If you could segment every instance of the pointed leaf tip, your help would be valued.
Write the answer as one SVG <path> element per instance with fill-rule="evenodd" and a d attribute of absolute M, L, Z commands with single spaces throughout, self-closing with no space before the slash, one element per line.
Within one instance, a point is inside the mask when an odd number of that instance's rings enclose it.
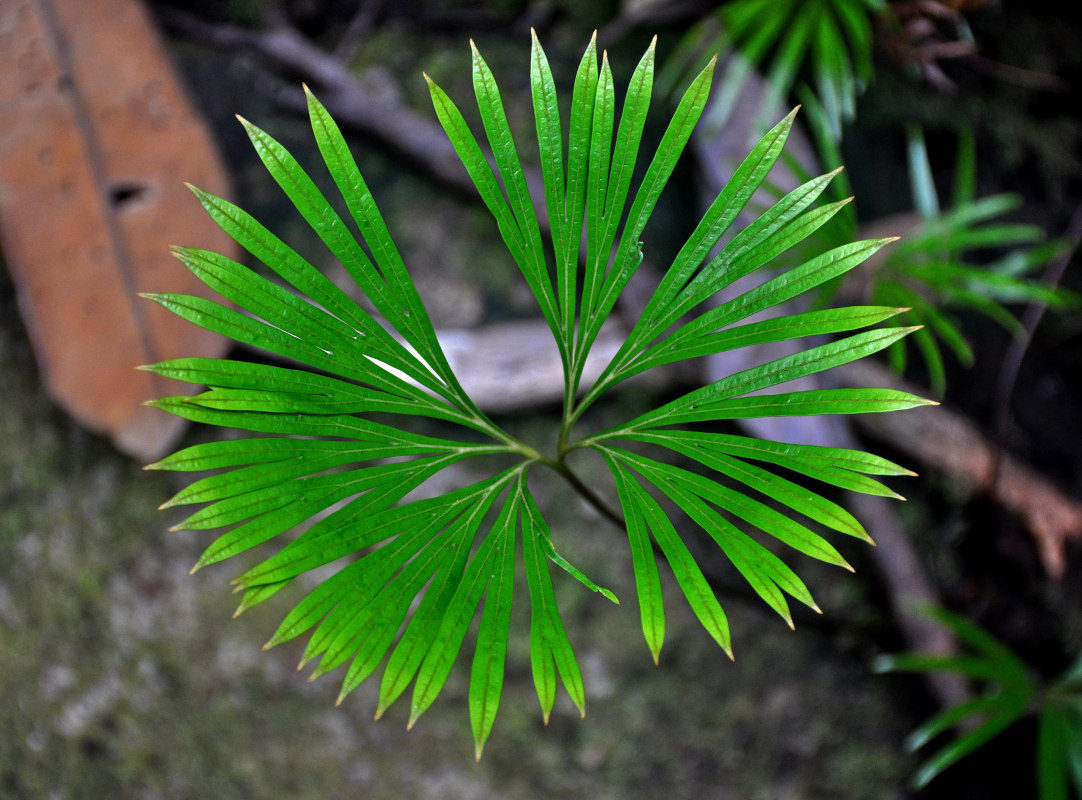
<path fill-rule="evenodd" d="M 913 787 L 918 790 L 922 789 L 938 774 L 939 770 L 936 765 L 932 764 L 923 767 L 918 771 L 913 780 Z"/>
<path fill-rule="evenodd" d="M 796 105 L 777 125 L 786 125 L 790 126 L 794 123 L 795 118 L 801 107 L 800 105 Z"/>
<path fill-rule="evenodd" d="M 895 661 L 894 657 L 889 655 L 879 655 L 872 661 L 871 668 L 872 672 L 880 674 L 892 671 Z"/>

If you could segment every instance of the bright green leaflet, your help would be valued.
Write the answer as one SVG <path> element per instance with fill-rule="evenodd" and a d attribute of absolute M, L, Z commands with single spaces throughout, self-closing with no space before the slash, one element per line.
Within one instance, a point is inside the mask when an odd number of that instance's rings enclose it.
<path fill-rule="evenodd" d="M 793 569 L 758 540 L 770 536 L 800 554 L 848 568 L 827 532 L 868 539 L 859 522 L 837 504 L 770 470 L 779 467 L 831 486 L 891 496 L 873 476 L 909 474 L 885 459 L 854 451 L 770 442 L 696 427 L 749 416 L 863 413 L 911 408 L 927 401 L 888 390 L 763 391 L 879 351 L 912 331 L 911 327 L 865 329 L 899 313 L 891 306 L 833 309 L 749 323 L 748 319 L 855 268 L 887 240 L 845 243 L 711 309 L 704 301 L 808 237 L 842 205 L 813 206 L 835 173 L 813 179 L 780 200 L 743 231 L 730 231 L 781 155 L 794 115 L 782 119 L 752 150 L 669 265 L 649 306 L 598 383 L 580 386 L 587 354 L 642 259 L 649 218 L 708 100 L 713 63 L 692 82 L 633 189 L 653 83 L 653 44 L 637 66 L 618 113 L 611 67 L 590 42 L 575 77 L 566 139 L 550 64 L 535 37 L 529 64 L 544 201 L 535 209 L 525 178 L 524 158 L 508 123 L 496 80 L 475 47 L 472 52 L 477 105 L 493 163 L 452 99 L 428 79 L 435 112 L 521 270 L 558 345 L 566 381 L 562 422 L 548 454 L 515 439 L 486 416 L 461 388 L 385 223 L 334 120 L 310 92 L 308 106 L 316 142 L 355 228 L 341 216 L 290 154 L 265 132 L 244 121 L 257 153 L 293 204 L 357 283 L 353 295 L 342 290 L 242 209 L 194 188 L 208 212 L 276 281 L 216 253 L 177 247 L 177 258 L 232 305 L 167 293 L 149 297 L 190 321 L 287 360 L 288 366 L 189 358 L 145 366 L 154 373 L 207 386 L 201 394 L 157 400 L 155 406 L 195 421 L 250 431 L 251 438 L 196 445 L 150 466 L 157 469 L 210 472 L 165 505 L 205 504 L 177 527 L 220 531 L 196 566 L 213 564 L 285 535 L 283 547 L 236 578 L 242 610 L 269 599 L 308 571 L 336 563 L 340 568 L 297 602 L 267 646 L 309 634 L 302 661 L 317 661 L 313 677 L 345 666 L 341 700 L 382 666 L 377 719 L 412 685 L 410 725 L 437 699 L 479 614 L 470 680 L 469 707 L 477 757 L 492 731 L 502 691 L 518 557 L 524 567 L 532 672 L 543 717 L 549 719 L 560 683 L 580 711 L 586 707 L 582 676 L 553 591 L 552 566 L 616 603 L 616 597 L 562 557 L 527 481 L 537 466 L 554 471 L 627 533 L 646 643 L 656 661 L 666 631 L 658 552 L 703 626 L 731 654 L 727 616 L 683 538 L 694 534 L 669 516 L 677 503 L 714 539 L 766 603 L 792 624 L 785 595 L 816 608 L 811 595 Z M 753 344 L 834 334 L 846 336 L 724 378 L 619 425 L 581 438 L 573 428 L 588 407 L 623 380 L 646 369 Z M 586 448 L 601 454 L 615 486 L 587 488 L 571 468 L 567 455 Z M 473 483 L 434 497 L 410 499 L 434 474 L 469 461 Z M 428 417 L 447 434 L 422 436 L 407 430 L 411 417 Z M 502 456 L 514 464 L 484 478 L 481 457 Z M 643 448 L 695 467 L 677 466 L 639 452 Z M 541 234 L 541 213 L 548 215 L 551 244 Z"/>

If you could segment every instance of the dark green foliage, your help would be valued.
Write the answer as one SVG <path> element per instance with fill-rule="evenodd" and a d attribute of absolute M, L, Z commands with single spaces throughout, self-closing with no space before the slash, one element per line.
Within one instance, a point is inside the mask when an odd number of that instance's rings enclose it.
<path fill-rule="evenodd" d="M 1072 786 L 1076 796 L 1082 797 L 1082 656 L 1059 679 L 1043 686 L 1022 660 L 983 629 L 965 618 L 942 609 L 924 610 L 928 617 L 949 628 L 973 652 L 958 656 L 940 656 L 909 654 L 881 657 L 877 663 L 879 671 L 942 672 L 957 674 L 980 684 L 983 690 L 977 698 L 938 712 L 910 735 L 908 743 L 911 750 L 917 750 L 953 730 L 957 733 L 925 762 L 914 777 L 914 786 L 923 787 L 951 765 L 982 747 L 1028 714 L 1037 714 L 1039 728 L 1036 757 L 1037 782 L 1040 800 L 1067 800 Z"/>
<path fill-rule="evenodd" d="M 349 210 L 355 233 L 288 152 L 261 129 L 244 124 L 263 163 L 365 296 L 363 307 L 244 211 L 196 188 L 196 194 L 217 222 L 282 281 L 271 281 L 221 255 L 178 247 L 180 260 L 238 309 L 176 294 L 150 297 L 190 321 L 291 361 L 292 367 L 182 358 L 145 369 L 208 386 L 203 394 L 159 400 L 155 405 L 189 419 L 258 433 L 253 438 L 193 446 L 152 466 L 160 470 L 219 471 L 179 493 L 170 504 L 208 503 L 177 527 L 224 530 L 196 566 L 218 562 L 287 533 L 281 550 L 237 577 L 242 609 L 267 600 L 307 571 L 333 563 L 340 566 L 291 610 L 268 645 L 309 634 L 303 661 L 317 660 L 316 676 L 344 665 L 343 698 L 386 662 L 380 683 L 377 717 L 413 683 L 410 725 L 440 694 L 480 607 L 469 689 L 470 712 L 478 757 L 491 730 L 500 700 L 516 567 L 521 550 L 530 612 L 530 660 L 544 718 L 555 702 L 557 675 L 580 710 L 585 701 L 582 677 L 555 600 L 549 562 L 612 601 L 617 599 L 560 556 L 526 479 L 536 465 L 552 469 L 617 522 L 620 518 L 572 473 L 566 455 L 585 448 L 598 452 L 610 469 L 627 528 L 645 638 L 656 660 L 665 632 L 655 543 L 701 622 L 726 652 L 732 652 L 726 616 L 670 516 L 674 503 L 707 533 L 769 606 L 792 625 L 786 595 L 816 609 L 800 577 L 758 539 L 770 536 L 813 558 L 848 567 L 822 529 L 867 539 L 861 524 L 833 502 L 765 468 L 776 467 L 841 488 L 890 495 L 873 477 L 910 474 L 884 459 L 858 452 L 776 443 L 696 427 L 755 416 L 860 413 L 911 408 L 927 401 L 887 389 L 760 392 L 879 351 L 912 331 L 907 326 L 857 331 L 890 318 L 901 309 L 875 306 L 815 312 L 754 323 L 747 318 L 851 271 L 889 239 L 842 244 L 713 309 L 703 302 L 809 236 L 842 206 L 813 206 L 834 174 L 812 179 L 783 198 L 735 236 L 727 233 L 780 156 L 794 117 L 783 119 L 755 146 L 667 269 L 656 293 L 615 357 L 594 385 L 580 387 L 586 356 L 642 258 L 643 230 L 707 101 L 713 63 L 689 86 L 634 192 L 631 186 L 652 89 L 654 48 L 649 49 L 634 72 L 618 116 L 613 75 L 591 42 L 576 74 L 566 141 L 550 66 L 535 38 L 530 73 L 546 208 L 535 209 L 494 78 L 476 48 L 472 56 L 476 96 L 495 171 L 454 102 L 429 80 L 435 111 L 534 294 L 558 346 L 566 379 L 563 416 L 554 453 L 545 454 L 505 433 L 467 396 L 447 363 L 423 304 L 338 128 L 314 96 L 307 96 L 313 130 L 326 166 Z M 724 378 L 607 430 L 576 439 L 574 424 L 606 391 L 645 369 L 748 345 L 814 335 L 845 334 L 842 338 Z M 493 454 L 511 458 L 511 466 L 446 494 L 416 499 L 410 493 L 450 466 Z M 409 415 L 437 420 L 450 438 L 409 433 Z M 666 455 L 696 462 L 701 473 L 666 463 Z M 537 221 L 546 212 L 553 245 L 548 250 Z"/>
<path fill-rule="evenodd" d="M 984 316 L 1018 337 L 1025 333 L 1011 306 L 1035 302 L 1061 309 L 1078 305 L 1078 296 L 1060 287 L 1047 287 L 1034 279 L 1034 273 L 1063 252 L 1064 242 L 1047 240 L 1039 226 L 1006 222 L 1000 218 L 1021 207 L 1021 197 L 1007 193 L 978 198 L 976 194 L 977 172 L 974 138 L 968 129 L 959 135 L 950 208 L 944 208 L 935 184 L 922 130 L 911 126 L 907 132 L 909 170 L 916 223 L 901 242 L 885 250 L 875 262 L 868 262 L 853 283 L 866 302 L 905 309 L 898 319 L 918 328 L 910 339 L 892 344 L 888 351 L 891 366 L 901 374 L 908 368 L 908 344 L 915 345 L 934 394 L 943 395 L 946 385 L 945 349 L 966 367 L 973 363 L 972 347 L 957 316 L 961 313 Z M 815 98 L 805 93 L 805 104 L 814 137 L 827 163 L 841 163 L 841 154 L 829 138 L 822 110 Z M 823 244 L 839 245 L 854 237 L 859 223 L 853 205 L 846 205 L 819 234 Z M 843 172 L 831 187 L 834 197 L 848 197 L 850 191 Z M 828 298 L 843 286 L 838 281 L 823 293 Z"/>
<path fill-rule="evenodd" d="M 765 75 L 767 85 L 757 112 L 757 123 L 765 123 L 769 115 L 792 94 L 794 86 L 811 83 L 832 141 L 841 140 L 843 124 L 854 117 L 856 98 L 873 79 L 874 20 L 888 5 L 882 0 L 731 0 L 720 5 L 713 18 L 692 28 L 666 72 L 678 70 L 686 55 L 696 51 L 728 51 L 735 54 L 722 81 L 720 107 L 713 110 L 713 119 L 727 119 L 735 100 L 756 68 Z"/>
<path fill-rule="evenodd" d="M 1020 207 L 1022 198 L 1008 193 L 976 198 L 976 160 L 972 134 L 965 130 L 960 137 L 951 209 L 941 210 L 922 133 L 917 127 L 908 131 L 910 172 L 915 207 L 924 222 L 893 250 L 870 280 L 873 302 L 896 302 L 909 308 L 905 316 L 912 322 L 925 326 L 912 338 L 925 363 L 934 392 L 942 394 L 946 383 L 941 345 L 945 345 L 963 365 L 972 365 L 972 348 L 951 313 L 965 311 L 990 318 L 1017 336 L 1024 333 L 1021 324 L 1007 306 L 1034 301 L 1061 307 L 1070 300 L 1066 292 L 1044 287 L 1032 279 L 1032 274 L 1063 250 L 1060 242 L 1044 242 L 1045 234 L 1038 226 L 1009 223 L 996 219 Z M 891 349 L 891 362 L 898 371 L 905 371 L 906 349 L 900 345 Z"/>

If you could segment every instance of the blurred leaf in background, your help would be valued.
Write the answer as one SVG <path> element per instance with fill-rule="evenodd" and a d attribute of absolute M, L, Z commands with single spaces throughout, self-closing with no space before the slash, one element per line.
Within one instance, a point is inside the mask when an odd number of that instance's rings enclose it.
<path fill-rule="evenodd" d="M 973 699 L 943 710 L 931 717 L 909 736 L 908 745 L 914 752 L 954 731 L 954 737 L 945 742 L 919 769 L 912 780 L 916 788 L 922 788 L 956 762 L 978 750 L 1023 718 L 1031 714 L 1038 717 L 1035 768 L 1040 800 L 1067 800 L 1072 786 L 1076 797 L 1082 797 L 1082 654 L 1061 677 L 1048 683 L 1038 680 L 1025 662 L 981 627 L 962 616 L 940 608 L 928 608 L 921 613 L 952 631 L 972 652 L 954 656 L 908 654 L 881 656 L 874 665 L 879 672 L 953 673 L 979 684 L 984 690 Z"/>
<path fill-rule="evenodd" d="M 843 123 L 854 118 L 856 98 L 873 79 L 874 19 L 888 6 L 884 0 L 735 0 L 721 4 L 713 16 L 692 27 L 677 49 L 661 82 L 669 87 L 672 73 L 694 53 L 734 53 L 739 57 L 728 60 L 719 80 L 719 96 L 712 111 L 711 124 L 720 125 L 729 117 L 747 79 L 758 69 L 768 80 L 752 129 L 765 130 L 777 106 L 786 102 L 797 85 L 805 80 L 813 86 L 832 140 L 841 140 Z"/>
<path fill-rule="evenodd" d="M 1017 337 L 1026 334 L 1012 307 L 1028 303 L 1042 303 L 1054 309 L 1078 308 L 1080 297 L 1065 288 L 1045 286 L 1034 274 L 1066 251 L 1066 242 L 1047 239 L 1042 227 L 1000 219 L 1021 209 L 1022 197 L 1012 192 L 977 198 L 977 164 L 973 133 L 965 127 L 959 132 L 950 208 L 944 208 L 936 188 L 923 131 L 911 125 L 905 130 L 913 212 L 867 223 L 858 219 L 856 203 L 848 204 L 817 233 L 823 244 L 834 245 L 849 240 L 861 228 L 901 235 L 901 242 L 884 249 L 850 277 L 828 284 L 818 297 L 821 304 L 841 298 L 905 308 L 903 318 L 911 325 L 922 326 L 912 337 L 934 394 L 942 396 L 947 385 L 943 346 L 966 368 L 973 365 L 973 350 L 957 313 L 977 314 L 992 320 Z M 806 88 L 800 93 L 811 135 L 826 164 L 841 165 L 842 153 L 830 137 L 824 108 Z M 900 374 L 908 370 L 907 344 L 899 342 L 887 349 L 891 365 Z M 848 180 L 843 171 L 828 190 L 837 201 L 852 195 Z M 786 164 L 804 178 L 808 174 L 791 158 Z"/>
<path fill-rule="evenodd" d="M 975 313 L 995 321 L 1016 337 L 1026 334 L 1010 306 L 1038 301 L 1056 309 L 1077 303 L 1077 298 L 1065 290 L 1043 286 L 1032 275 L 1063 251 L 1063 242 L 1045 240 L 1045 233 L 1039 226 L 999 220 L 1022 205 L 1022 197 L 1007 193 L 976 198 L 976 160 L 973 136 L 967 129 L 960 133 L 951 208 L 943 211 L 936 189 L 922 130 L 910 126 L 907 137 L 913 203 L 920 220 L 868 275 L 867 297 L 874 302 L 889 302 L 911 309 L 904 314 L 910 324 L 925 326 L 913 336 L 935 394 L 943 395 L 946 379 L 942 350 L 943 345 L 965 366 L 973 365 L 973 351 L 963 329 L 950 312 Z M 892 366 L 900 373 L 906 370 L 906 347 L 892 347 L 889 351 Z"/>

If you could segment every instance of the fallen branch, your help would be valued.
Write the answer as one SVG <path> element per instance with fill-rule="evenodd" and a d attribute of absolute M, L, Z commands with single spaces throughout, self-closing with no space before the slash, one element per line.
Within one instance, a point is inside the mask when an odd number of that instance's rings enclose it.
<path fill-rule="evenodd" d="M 242 50 L 255 54 L 278 74 L 287 74 L 296 81 L 295 91 L 283 93 L 281 102 L 300 114 L 307 107 L 299 82 L 307 82 L 342 128 L 365 136 L 395 156 L 422 170 L 440 184 L 471 197 L 477 193 L 448 138 L 430 114 L 424 115 L 408 106 L 402 99 L 400 89 L 385 75 L 372 71 L 361 73 L 353 72 L 341 59 L 322 49 L 284 21 L 275 21 L 270 28 L 258 30 L 235 25 L 210 23 L 190 14 L 169 8 L 163 8 L 158 11 L 161 22 L 168 28 L 203 46 L 221 49 Z"/>
<path fill-rule="evenodd" d="M 1021 516 L 1034 540 L 1044 568 L 1048 575 L 1057 579 L 1063 575 L 1066 562 L 1065 549 L 1067 541 L 1082 541 L 1082 504 L 1066 496 L 1035 471 L 1007 455 L 1003 456 L 995 481 L 997 448 L 964 416 L 938 405 L 904 413 L 860 415 L 854 419 L 862 429 L 900 449 L 929 466 L 946 471 L 974 490 L 985 492 L 997 503 Z M 892 372 L 872 362 L 866 360 L 837 368 L 831 373 L 844 385 L 855 387 L 885 387 L 914 391 Z"/>

